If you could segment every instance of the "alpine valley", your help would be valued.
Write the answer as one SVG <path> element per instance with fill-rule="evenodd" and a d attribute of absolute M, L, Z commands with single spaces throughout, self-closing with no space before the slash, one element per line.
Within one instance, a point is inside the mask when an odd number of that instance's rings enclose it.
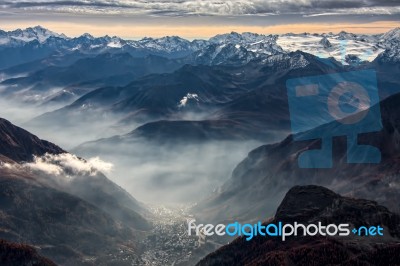
<path fill-rule="evenodd" d="M 38 26 L 0 33 L 0 265 L 297 265 L 326 265 L 344 262 L 348 265 L 393 265 L 399 264 L 400 222 L 400 165 L 400 27 L 378 35 L 365 35 L 346 32 L 317 34 L 312 33 L 271 35 L 232 32 L 218 35 L 206 40 L 187 40 L 177 36 L 128 40 L 114 36 L 95 37 L 87 33 L 74 38 Z M 358 143 L 376 147 L 381 153 L 381 163 L 348 164 L 348 142 L 335 121 L 324 121 L 325 112 L 306 113 L 309 125 L 319 125 L 301 132 L 292 132 L 287 81 L 300 78 L 372 71 L 377 74 L 378 102 L 362 110 L 361 115 L 380 109 L 381 130 L 359 134 Z M 252 240 L 213 236 L 203 240 L 187 232 L 187 222 L 191 219 L 204 223 L 254 222 L 261 221 L 267 224 L 282 221 L 340 223 L 344 220 L 354 226 L 378 224 L 385 227 L 385 237 L 374 242 L 372 238 L 300 237 L 283 242 L 259 236 Z M 321 131 L 332 133 L 332 168 L 301 168 L 297 162 L 303 152 L 322 148 L 322 140 L 315 137 Z M 326 102 L 323 96 L 315 96 L 315 105 Z"/>

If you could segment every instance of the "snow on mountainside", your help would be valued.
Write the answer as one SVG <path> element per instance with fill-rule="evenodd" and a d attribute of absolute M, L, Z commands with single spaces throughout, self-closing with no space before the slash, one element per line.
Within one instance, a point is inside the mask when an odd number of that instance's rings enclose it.
<path fill-rule="evenodd" d="M 173 53 L 185 53 L 189 51 L 195 51 L 205 46 L 208 42 L 201 40 L 195 40 L 191 42 L 185 39 L 181 38 L 177 36 L 168 36 L 156 39 L 152 38 L 144 38 L 138 41 L 130 41 L 129 44 L 133 47 L 144 49 L 148 49 L 159 52 L 161 51 Z"/>
<path fill-rule="evenodd" d="M 324 34 L 314 34 L 306 33 L 300 34 L 266 35 L 246 32 L 241 34 L 234 32 L 216 35 L 208 40 L 195 40 L 191 41 L 175 36 L 168 36 L 160 38 L 144 38 L 140 40 L 124 40 L 115 36 L 94 37 L 88 34 L 73 38 L 69 38 L 62 34 L 58 34 L 38 26 L 35 27 L 6 32 L 0 30 L 0 51 L 8 47 L 23 47 L 27 44 L 36 45 L 41 48 L 47 48 L 60 51 L 79 51 L 85 53 L 117 52 L 119 51 L 128 52 L 135 56 L 142 56 L 151 54 L 173 58 L 185 58 L 189 63 L 208 64 L 216 64 L 233 63 L 237 64 L 246 63 L 256 58 L 265 58 L 272 55 L 283 54 L 300 50 L 323 58 L 332 57 L 344 64 L 365 61 L 372 61 L 385 51 L 384 61 L 398 61 L 400 28 L 396 28 L 384 34 L 374 35 L 359 35 L 342 31 L 337 34 L 330 33 Z"/>
<path fill-rule="evenodd" d="M 17 44 L 22 44 L 28 42 L 36 41 L 40 43 L 44 43 L 47 39 L 51 37 L 55 37 L 67 39 L 66 35 L 55 33 L 51 31 L 40 26 L 36 26 L 32 28 L 30 27 L 24 30 L 18 29 L 13 31 L 7 32 L 0 30 L 0 45 L 3 46 Z"/>
<path fill-rule="evenodd" d="M 379 36 L 354 35 L 350 33 L 342 32 L 336 35 L 331 33 L 327 34 L 311 34 L 307 33 L 301 34 L 287 34 L 279 36 L 277 43 L 279 45 L 286 51 L 293 51 L 300 50 L 304 52 L 309 53 L 322 58 L 332 57 L 336 60 L 344 64 L 349 64 L 345 57 L 356 57 L 363 61 L 372 61 L 381 53 L 385 50 L 384 47 L 379 46 Z"/>
<path fill-rule="evenodd" d="M 192 54 L 192 58 L 195 63 L 216 65 L 219 64 L 240 64 L 247 63 L 253 59 L 262 57 L 263 58 L 270 56 L 284 53 L 283 49 L 276 43 L 278 36 L 276 35 L 263 35 L 246 32 L 241 34 L 234 32 L 227 34 L 216 35 L 208 40 L 208 45 Z"/>
<path fill-rule="evenodd" d="M 386 41 L 395 40 L 399 41 L 400 39 L 400 28 L 398 27 L 382 35 L 381 39 Z"/>
<path fill-rule="evenodd" d="M 277 45 L 276 40 L 278 39 L 278 35 L 264 35 L 246 32 L 241 34 L 234 32 L 229 33 L 231 34 L 225 34 L 217 35 L 209 39 L 209 42 L 212 43 L 222 45 L 233 44 L 237 45 L 236 48 L 243 47 L 248 51 L 260 54 L 265 54 L 269 55 L 273 54 L 282 53 L 283 51 L 281 47 Z"/>
<path fill-rule="evenodd" d="M 395 63 L 400 62 L 400 28 L 396 28 L 382 35 L 380 39 L 380 45 L 385 48 L 385 51 L 378 56 L 378 59 L 382 62 L 390 62 Z"/>

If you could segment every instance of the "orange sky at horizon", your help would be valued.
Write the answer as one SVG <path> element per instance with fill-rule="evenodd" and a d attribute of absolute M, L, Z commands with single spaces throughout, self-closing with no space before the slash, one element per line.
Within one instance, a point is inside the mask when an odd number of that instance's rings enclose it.
<path fill-rule="evenodd" d="M 383 33 L 400 26 L 399 21 L 382 21 L 367 23 L 314 23 L 316 24 L 309 23 L 266 26 L 214 25 L 192 25 L 188 26 L 168 25 L 132 25 L 128 24 L 110 25 L 100 25 L 85 23 L 61 22 L 28 22 L 8 23 L 1 23 L 0 29 L 5 30 L 14 30 L 18 28 L 24 28 L 39 25 L 58 33 L 63 33 L 71 37 L 75 37 L 85 33 L 89 33 L 97 37 L 106 35 L 117 36 L 127 39 L 140 39 L 144 37 L 159 37 L 175 35 L 189 39 L 201 38 L 205 39 L 220 34 L 234 31 L 239 33 L 246 32 L 250 32 L 264 34 L 301 33 L 305 32 L 316 33 L 325 33 L 330 32 L 337 33 L 343 30 L 349 32 L 363 34 L 374 34 Z"/>

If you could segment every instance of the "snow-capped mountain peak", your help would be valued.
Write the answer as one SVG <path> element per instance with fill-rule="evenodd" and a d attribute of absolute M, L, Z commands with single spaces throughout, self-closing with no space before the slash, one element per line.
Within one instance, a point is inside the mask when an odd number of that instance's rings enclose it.
<path fill-rule="evenodd" d="M 248 45 L 253 43 L 266 42 L 273 41 L 277 39 L 277 35 L 264 35 L 255 33 L 247 32 L 240 34 L 236 32 L 232 32 L 230 33 L 217 35 L 209 39 L 210 44 L 211 43 L 222 44 L 233 43 L 237 44 Z"/>
<path fill-rule="evenodd" d="M 66 38 L 66 36 L 65 35 L 56 33 L 44 28 L 40 26 L 37 26 L 33 27 L 29 27 L 24 30 L 20 30 L 20 29 L 10 32 L 9 31 L 9 36 L 12 38 L 27 42 L 31 41 L 36 40 L 40 43 L 44 43 L 48 38 L 53 37 Z"/>
<path fill-rule="evenodd" d="M 382 35 L 381 39 L 386 41 L 391 40 L 395 40 L 400 41 L 400 27 L 396 27 L 398 28 L 393 29 Z"/>
<path fill-rule="evenodd" d="M 276 42 L 278 35 L 265 35 L 247 32 L 240 34 L 236 32 L 232 32 L 230 33 L 217 35 L 209 39 L 208 44 L 198 51 L 195 54 L 196 59 L 203 63 L 209 60 L 208 64 L 222 64 L 228 61 L 232 63 L 236 62 L 239 63 L 245 63 L 257 58 L 283 53 L 283 50 Z"/>
<path fill-rule="evenodd" d="M 379 55 L 378 59 L 382 62 L 391 62 L 396 63 L 400 62 L 400 28 L 396 28 L 386 33 L 381 36 L 379 45 L 384 48 L 385 48 L 385 51 Z"/>
<path fill-rule="evenodd" d="M 126 46 L 126 42 L 120 38 L 115 36 L 113 37 L 105 36 L 104 38 L 108 40 L 108 42 L 107 46 L 113 48 L 122 48 L 125 44 Z"/>
<path fill-rule="evenodd" d="M 49 38 L 56 38 L 69 39 L 63 34 L 59 34 L 44 28 L 40 26 L 33 27 L 29 27 L 23 30 L 19 29 L 12 31 L 0 31 L 0 45 L 5 46 L 13 46 L 11 47 L 22 45 L 26 43 L 33 42 L 35 41 L 41 44 L 45 43 Z"/>
<path fill-rule="evenodd" d="M 92 40 L 96 38 L 91 35 L 92 34 L 87 33 L 85 33 L 80 36 L 80 37 Z"/>

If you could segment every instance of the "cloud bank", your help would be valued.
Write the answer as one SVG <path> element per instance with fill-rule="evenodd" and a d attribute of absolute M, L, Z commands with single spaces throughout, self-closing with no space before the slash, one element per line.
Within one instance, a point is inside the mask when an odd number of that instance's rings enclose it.
<path fill-rule="evenodd" d="M 25 163 L 21 165 L 18 164 L 2 163 L 0 167 L 10 169 L 15 168 L 21 170 L 25 170 L 42 173 L 48 175 L 60 177 L 73 178 L 74 176 L 83 175 L 95 176 L 99 172 L 106 173 L 110 173 L 113 168 L 113 164 L 102 160 L 98 157 L 93 157 L 86 161 L 72 154 L 66 153 L 57 155 L 51 154 L 46 154 L 42 156 L 35 156 L 33 162 Z"/>
<path fill-rule="evenodd" d="M 319 14 L 354 14 L 354 12 L 365 14 L 400 14 L 400 5 L 399 1 L 393 0 L 340 0 L 336 1 L 332 0 L 257 0 L 253 1 L 243 0 L 220 1 L 216 0 L 153 0 L 147 1 L 141 0 L 137 1 L 117 0 L 85 0 L 65 1 L 31 0 L 29 1 L 5 1 L 0 6 L 5 10 L 29 10 L 84 14 L 144 14 L 162 16 L 177 16 L 200 15 L 227 16 L 250 15 L 295 14 L 302 14 L 306 15 Z"/>

